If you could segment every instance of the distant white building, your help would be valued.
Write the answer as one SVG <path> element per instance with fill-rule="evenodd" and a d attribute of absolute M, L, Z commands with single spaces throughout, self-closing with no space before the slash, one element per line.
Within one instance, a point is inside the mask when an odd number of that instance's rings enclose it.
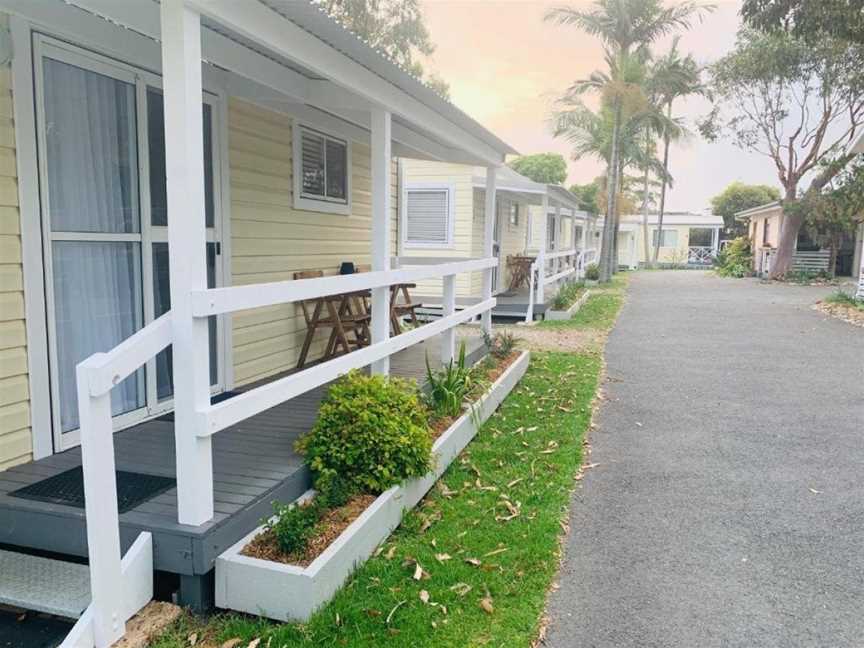
<path fill-rule="evenodd" d="M 653 248 L 659 237 L 660 243 L 658 263 L 664 264 L 710 266 L 719 249 L 720 232 L 724 224 L 721 216 L 713 214 L 684 212 L 668 212 L 663 215 L 662 234 L 659 227 L 659 216 L 655 212 L 648 215 L 648 239 L 649 254 L 653 256 Z M 642 218 L 642 214 L 629 214 L 621 216 L 618 238 L 618 265 L 635 269 L 646 262 L 644 252 Z"/>

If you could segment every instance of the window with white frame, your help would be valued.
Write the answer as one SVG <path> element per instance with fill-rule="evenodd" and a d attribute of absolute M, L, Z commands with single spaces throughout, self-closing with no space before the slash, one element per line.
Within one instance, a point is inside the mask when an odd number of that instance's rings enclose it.
<path fill-rule="evenodd" d="M 677 230 L 671 229 L 664 229 L 662 232 L 660 247 L 677 247 L 678 243 L 678 234 Z M 652 233 L 652 245 L 656 246 L 657 244 L 659 230 L 655 229 Z"/>
<path fill-rule="evenodd" d="M 510 202 L 509 220 L 509 224 L 514 227 L 519 227 L 520 214 L 519 203 L 515 202 Z"/>
<path fill-rule="evenodd" d="M 295 128 L 294 169 L 295 207 L 299 208 L 348 214 L 350 182 L 350 154 L 348 141 L 304 126 L 300 125 Z"/>
<path fill-rule="evenodd" d="M 405 244 L 411 246 L 420 246 L 437 247 L 450 245 L 452 241 L 453 208 L 452 195 L 452 189 L 447 186 L 411 186 L 406 188 L 404 216 L 405 228 Z"/>

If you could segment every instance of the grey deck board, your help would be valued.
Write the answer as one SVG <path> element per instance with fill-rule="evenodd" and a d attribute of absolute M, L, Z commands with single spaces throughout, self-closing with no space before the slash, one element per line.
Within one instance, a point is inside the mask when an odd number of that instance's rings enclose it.
<path fill-rule="evenodd" d="M 326 388 L 320 387 L 250 418 L 213 436 L 214 498 L 214 519 L 197 527 L 177 523 L 176 487 L 152 498 L 120 516 L 122 544 L 125 550 L 143 529 L 154 534 L 155 568 L 187 574 L 204 573 L 212 567 L 212 562 L 222 550 L 250 531 L 269 510 L 273 499 L 294 499 L 308 487 L 309 476 L 301 457 L 293 450 L 296 439 L 312 428 Z M 81 463 L 80 447 L 0 472 L 0 543 L 86 556 L 85 514 L 83 509 L 10 497 L 9 492 L 77 466 Z M 174 422 L 151 420 L 114 434 L 117 469 L 169 476 L 176 476 Z M 438 342 L 433 339 L 398 353 L 391 358 L 392 374 L 424 380 L 426 352 L 433 366 L 440 363 Z M 476 354 L 480 346 L 478 331 L 469 335 L 466 342 L 469 351 Z M 244 390 L 258 386 L 254 384 L 239 389 Z"/>

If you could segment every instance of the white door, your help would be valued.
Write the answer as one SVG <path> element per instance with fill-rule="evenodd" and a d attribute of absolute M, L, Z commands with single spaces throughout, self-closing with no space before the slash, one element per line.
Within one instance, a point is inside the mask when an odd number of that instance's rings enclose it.
<path fill-rule="evenodd" d="M 169 309 L 167 227 L 165 188 L 164 127 L 159 77 L 39 35 L 34 44 L 37 126 L 49 341 L 49 355 L 55 451 L 80 444 L 74 367 L 88 355 L 111 348 Z M 171 361 L 169 349 L 118 385 L 112 392 L 112 409 L 116 430 L 167 411 L 171 406 Z M 215 120 L 216 105 L 208 96 L 204 104 L 208 284 L 221 284 L 221 237 L 217 154 Z M 213 390 L 222 389 L 221 321 L 211 320 L 210 368 Z"/>

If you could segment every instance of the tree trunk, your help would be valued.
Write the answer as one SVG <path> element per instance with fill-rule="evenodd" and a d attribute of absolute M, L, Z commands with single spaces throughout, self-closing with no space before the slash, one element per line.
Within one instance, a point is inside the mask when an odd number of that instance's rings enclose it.
<path fill-rule="evenodd" d="M 619 240 L 621 208 L 620 207 L 621 204 L 620 199 L 623 195 L 624 167 L 619 158 L 619 163 L 617 175 L 618 179 L 618 184 L 616 188 L 616 206 L 614 228 L 612 266 L 612 275 L 617 274 L 620 268 L 619 257 Z"/>
<path fill-rule="evenodd" d="M 783 216 L 778 244 L 777 248 L 772 261 L 768 278 L 773 279 L 782 278 L 791 268 L 798 234 L 804 221 L 804 215 L 798 211 L 790 213 L 786 211 L 786 200 L 784 202 Z"/>
<path fill-rule="evenodd" d="M 653 264 L 658 263 L 659 251 L 660 245 L 662 241 L 662 229 L 665 206 L 669 160 L 670 140 L 668 133 L 664 130 L 664 156 L 663 160 L 664 176 L 662 179 L 660 200 L 658 214 L 658 235 L 656 243 L 654 244 L 653 259 Z M 672 108 L 672 103 L 667 103 L 667 117 L 671 120 Z"/>
<path fill-rule="evenodd" d="M 650 268 L 652 265 L 649 253 L 648 226 L 648 205 L 649 181 L 650 171 L 647 162 L 650 155 L 650 132 L 646 127 L 645 134 L 646 144 L 645 148 L 646 158 L 646 165 L 643 177 L 643 192 L 642 213 L 643 255 L 645 262 L 645 267 Z"/>
<path fill-rule="evenodd" d="M 786 205 L 796 201 L 798 180 L 797 176 L 791 176 L 786 188 L 786 194 L 783 203 L 783 218 L 777 251 L 769 275 L 769 279 L 782 278 L 791 268 L 797 237 L 804 220 L 803 213 L 795 214 L 787 213 Z M 808 197 L 819 194 L 827 183 L 854 157 L 855 153 L 847 153 L 827 165 L 811 183 L 801 200 L 806 203 Z"/>
<path fill-rule="evenodd" d="M 613 119 L 613 126 L 610 159 L 607 168 L 607 206 L 603 233 L 599 266 L 599 282 L 609 282 L 612 275 L 612 259 L 614 255 L 614 249 L 615 215 L 617 207 L 617 198 L 616 193 L 617 181 L 619 134 L 621 110 L 619 102 L 616 98 Z"/>

